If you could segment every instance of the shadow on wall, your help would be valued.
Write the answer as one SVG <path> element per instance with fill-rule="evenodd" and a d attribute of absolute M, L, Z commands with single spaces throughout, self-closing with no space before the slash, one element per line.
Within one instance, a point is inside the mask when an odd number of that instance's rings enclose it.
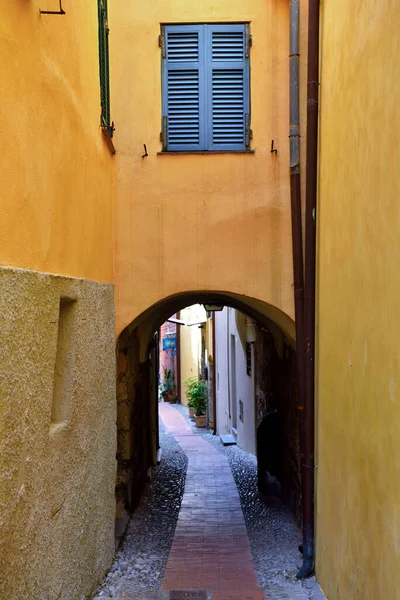
<path fill-rule="evenodd" d="M 147 477 L 148 469 L 152 463 L 150 438 L 151 433 L 150 404 L 148 400 L 150 385 L 150 360 L 143 362 L 139 361 L 140 346 L 137 330 L 130 331 L 126 329 L 119 337 L 117 345 L 117 461 L 116 504 L 116 538 L 120 538 L 125 528 L 131 513 L 139 502 Z"/>
<path fill-rule="evenodd" d="M 298 524 L 301 525 L 302 517 L 299 427 L 299 412 L 297 408 L 296 375 L 296 352 L 282 339 L 278 341 L 268 329 L 258 327 L 256 337 L 256 360 L 255 371 L 258 480 L 259 490 L 262 497 L 268 497 L 276 494 L 277 487 L 268 475 L 275 477 L 280 485 L 280 493 L 283 501 L 292 511 Z"/>

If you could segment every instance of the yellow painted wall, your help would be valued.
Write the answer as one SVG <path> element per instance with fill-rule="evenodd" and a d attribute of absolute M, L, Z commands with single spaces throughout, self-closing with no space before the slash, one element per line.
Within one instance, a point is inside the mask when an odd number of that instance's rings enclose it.
<path fill-rule="evenodd" d="M 288 149 L 289 105 L 289 47 L 289 2 L 281 0 L 178 0 L 131 3 L 113 0 L 110 13 L 113 89 L 113 112 L 117 125 L 115 143 L 117 148 L 115 193 L 116 211 L 116 273 L 117 331 L 121 330 L 150 305 L 169 295 L 184 291 L 215 290 L 233 292 L 264 300 L 293 316 L 293 303 Z M 254 154 L 159 156 L 161 119 L 161 59 L 158 41 L 160 23 L 229 22 L 250 20 L 253 43 L 251 51 L 251 99 Z M 302 72 L 304 76 L 306 14 L 302 1 Z M 143 144 L 147 145 L 149 156 L 142 159 Z M 273 138 L 278 155 L 269 153 Z M 305 123 L 302 119 L 302 135 L 305 140 Z"/>
<path fill-rule="evenodd" d="M 400 4 L 392 0 L 366 0 L 354 2 L 338 0 L 322 4 L 322 52 L 319 213 L 317 397 L 318 401 L 317 510 L 317 576 L 329 600 L 370 600 L 399 598 L 400 580 L 400 361 L 399 342 L 400 320 L 400 196 L 399 71 L 400 39 L 398 31 Z"/>
<path fill-rule="evenodd" d="M 196 325 L 190 326 L 180 326 L 180 349 L 181 381 L 181 400 L 182 404 L 186 405 L 188 401 L 186 394 L 186 388 L 184 381 L 191 377 L 198 378 L 200 369 L 201 351 L 201 334 L 202 330 Z M 188 323 L 192 323 L 206 320 L 206 314 L 202 305 L 192 305 L 180 311 L 180 319 Z"/>
<path fill-rule="evenodd" d="M 2 68 L 0 83 L 1 112 L 0 127 L 1 158 L 0 167 L 0 236 L 1 242 L 0 265 L 18 267 L 109 282 L 113 282 L 112 177 L 113 160 L 101 134 L 99 123 L 100 108 L 99 87 L 97 2 L 79 2 L 64 0 L 65 15 L 39 15 L 39 10 L 58 10 L 58 0 L 35 0 L 12 2 L 0 0 L 0 57 Z"/>

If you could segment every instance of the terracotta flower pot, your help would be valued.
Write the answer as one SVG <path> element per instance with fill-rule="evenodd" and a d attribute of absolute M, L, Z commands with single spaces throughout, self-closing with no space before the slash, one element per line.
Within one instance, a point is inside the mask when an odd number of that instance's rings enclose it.
<path fill-rule="evenodd" d="M 176 403 L 177 399 L 177 397 L 175 393 L 173 392 L 168 392 L 166 397 L 167 401 L 173 404 Z"/>
<path fill-rule="evenodd" d="M 207 426 L 206 425 L 206 415 L 201 415 L 197 416 L 196 414 L 195 419 L 195 423 L 196 427 L 200 427 L 199 428 Z"/>

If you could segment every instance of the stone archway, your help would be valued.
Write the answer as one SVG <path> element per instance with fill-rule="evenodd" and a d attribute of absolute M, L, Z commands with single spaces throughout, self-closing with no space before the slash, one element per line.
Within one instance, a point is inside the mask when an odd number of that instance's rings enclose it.
<path fill-rule="evenodd" d="M 265 353 L 267 370 L 272 363 L 275 375 L 272 379 L 264 378 L 262 366 L 257 377 L 265 387 L 265 393 L 256 393 L 257 427 L 261 422 L 263 415 L 276 405 L 276 397 L 282 395 L 281 403 L 285 410 L 284 439 L 289 452 L 284 475 L 287 488 L 295 487 L 294 494 L 287 493 L 285 499 L 298 519 L 299 515 L 298 499 L 300 492 L 299 479 L 295 463 L 299 463 L 298 437 L 295 380 L 289 373 L 294 373 L 295 357 L 294 323 L 290 317 L 275 307 L 256 299 L 227 292 L 192 291 L 171 296 L 153 305 L 137 317 L 120 334 L 117 341 L 117 410 L 118 448 L 117 452 L 118 470 L 116 489 L 117 514 L 116 525 L 117 539 L 121 536 L 132 512 L 139 500 L 151 467 L 157 464 L 158 436 L 158 423 L 156 379 L 158 354 L 155 350 L 158 343 L 155 337 L 158 328 L 168 317 L 189 305 L 213 301 L 235 308 L 246 314 L 258 324 L 259 338 L 259 351 Z"/>

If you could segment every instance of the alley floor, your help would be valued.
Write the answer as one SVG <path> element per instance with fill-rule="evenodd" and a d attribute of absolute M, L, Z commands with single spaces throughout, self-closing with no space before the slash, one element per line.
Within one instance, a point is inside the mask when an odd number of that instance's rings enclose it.
<path fill-rule="evenodd" d="M 247 497 L 240 494 L 232 472 L 237 475 L 237 465 L 232 464 L 232 457 L 246 453 L 235 447 L 228 452 L 221 451 L 216 435 L 209 444 L 207 433 L 200 435 L 194 431 L 185 415 L 185 407 L 176 407 L 167 403 L 160 403 L 160 414 L 164 433 L 161 440 L 167 447 L 160 468 L 172 462 L 175 476 L 168 470 L 162 483 L 168 488 L 166 496 L 154 494 L 144 498 L 138 510 L 138 518 L 133 518 L 130 527 L 111 571 L 93 598 L 125 600 L 197 600 L 320 600 L 324 598 L 314 578 L 302 583 L 295 579 L 295 573 L 301 562 L 301 555 L 287 552 L 284 541 L 290 534 L 293 545 L 300 538 L 296 526 L 286 510 L 282 510 L 281 522 L 282 532 L 282 549 L 273 558 L 263 545 L 255 544 L 257 534 L 252 527 L 246 512 L 247 529 L 242 507 Z M 267 571 L 262 567 L 265 561 L 280 563 L 280 568 Z M 131 527 L 139 532 L 141 524 L 146 533 L 141 545 Z M 272 548 L 277 542 L 274 527 L 270 531 Z M 274 524 L 279 515 L 272 509 Z M 156 501 L 164 502 L 160 513 Z M 261 520 L 258 535 L 264 535 Z"/>

